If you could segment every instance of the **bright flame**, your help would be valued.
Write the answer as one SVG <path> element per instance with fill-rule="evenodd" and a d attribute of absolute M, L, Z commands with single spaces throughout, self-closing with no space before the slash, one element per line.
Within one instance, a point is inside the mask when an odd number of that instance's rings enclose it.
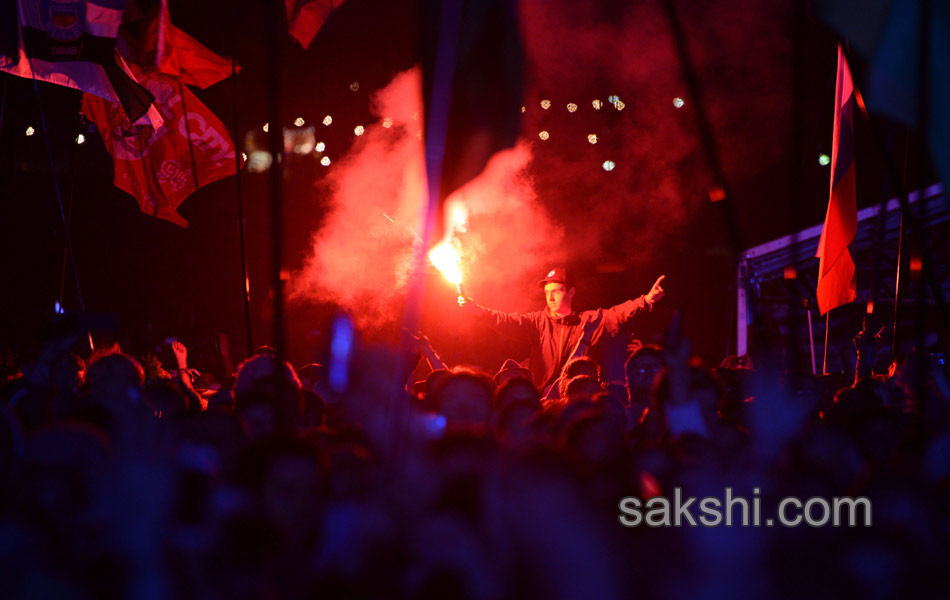
<path fill-rule="evenodd" d="M 428 254 L 428 258 L 435 268 L 440 271 L 447 280 L 454 285 L 458 285 L 462 283 L 461 262 L 461 256 L 457 249 L 450 241 L 443 241 L 431 249 Z"/>
<path fill-rule="evenodd" d="M 447 234 L 445 239 L 430 250 L 428 254 L 428 258 L 435 268 L 440 271 L 449 282 L 457 286 L 461 285 L 462 281 L 460 243 L 455 234 L 467 232 L 468 212 L 464 204 L 460 202 L 448 203 L 447 217 L 449 221 Z"/>

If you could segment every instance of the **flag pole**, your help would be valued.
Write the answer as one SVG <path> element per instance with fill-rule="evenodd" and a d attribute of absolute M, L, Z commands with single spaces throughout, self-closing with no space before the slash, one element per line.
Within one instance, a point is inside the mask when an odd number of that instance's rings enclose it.
<path fill-rule="evenodd" d="M 2 140 L 3 120 L 4 122 L 5 104 L 6 98 L 8 85 L 7 78 L 3 78 L 3 91 L 1 96 L 0 94 L 0 140 Z"/>
<path fill-rule="evenodd" d="M 807 317 L 808 330 L 809 336 L 809 344 L 811 363 L 812 374 L 817 375 L 816 359 L 815 352 L 815 347 L 811 309 L 810 301 L 806 298 L 803 302 Z"/>
<path fill-rule="evenodd" d="M 270 65 L 268 81 L 269 91 L 267 112 L 269 125 L 268 140 L 268 148 L 273 160 L 269 172 L 269 187 L 271 238 L 271 264 L 273 292 L 273 344 L 279 360 L 285 359 L 283 284 L 281 277 L 282 261 L 283 214 L 282 209 L 283 164 L 283 123 L 281 115 L 281 36 L 283 32 L 281 14 L 284 9 L 283 3 L 274 2 L 268 8 L 270 13 L 267 17 L 267 58 Z"/>
<path fill-rule="evenodd" d="M 829 341 L 830 317 L 830 312 L 834 309 L 830 309 L 826 314 L 825 339 L 824 342 L 823 363 L 822 374 L 827 376 L 828 372 L 827 367 L 828 347 Z"/>
<path fill-rule="evenodd" d="M 78 176 L 79 168 L 79 146 L 77 143 L 73 154 L 71 179 L 66 218 L 67 220 L 65 227 L 66 232 L 70 230 L 76 180 Z M 65 284 L 69 261 L 68 251 L 64 244 L 59 297 L 58 298 L 60 307 L 64 307 Z"/>
<path fill-rule="evenodd" d="M 30 68 L 34 91 L 39 112 L 41 126 L 51 171 L 51 177 L 58 204 L 61 220 L 63 225 L 66 250 L 73 275 L 74 284 L 76 289 L 78 302 L 81 311 L 85 311 L 85 307 L 73 251 L 71 237 L 65 213 L 61 191 L 50 142 L 47 124 L 38 86 L 32 64 Z"/>
<path fill-rule="evenodd" d="M 702 95 L 702 90 L 689 52 L 686 35 L 676 9 L 675 0 L 664 0 L 663 4 L 688 92 L 693 99 L 693 107 L 695 111 L 700 140 L 708 165 L 714 176 L 715 185 L 720 185 L 725 196 L 720 202 L 723 207 L 723 222 L 736 262 L 743 247 L 741 233 L 736 225 L 737 221 L 734 217 L 733 200 L 730 196 L 730 189 L 727 183 Z"/>
<path fill-rule="evenodd" d="M 253 351 L 249 277 L 248 272 L 246 253 L 245 228 L 240 141 L 238 89 L 236 56 L 238 48 L 238 10 L 239 2 L 232 2 L 233 25 L 232 38 L 231 67 L 233 131 L 233 137 L 235 148 L 235 160 L 236 196 L 238 212 L 238 226 L 240 259 L 242 272 L 243 298 L 245 329 L 246 356 L 250 356 Z"/>
<path fill-rule="evenodd" d="M 945 331 L 950 332 L 950 312 L 944 300 L 933 269 L 926 233 L 911 207 L 909 191 L 905 191 L 897 196 L 900 203 L 902 231 L 905 224 L 909 229 L 912 244 L 915 240 L 920 253 L 923 285 L 930 290 L 936 304 Z M 862 99 L 859 105 L 863 118 L 868 125 L 874 141 L 890 173 L 893 180 L 897 181 L 897 166 L 890 150 L 885 146 L 883 136 L 877 124 L 867 112 Z M 926 73 L 922 73 L 919 107 L 922 117 L 920 130 L 926 131 L 928 104 L 924 97 L 926 89 Z M 845 46 L 841 46 L 847 58 L 849 51 Z M 923 45 L 927 36 L 922 35 L 921 44 Z M 882 202 L 882 207 L 886 206 L 886 197 Z M 921 8 L 925 8 L 923 1 Z"/>

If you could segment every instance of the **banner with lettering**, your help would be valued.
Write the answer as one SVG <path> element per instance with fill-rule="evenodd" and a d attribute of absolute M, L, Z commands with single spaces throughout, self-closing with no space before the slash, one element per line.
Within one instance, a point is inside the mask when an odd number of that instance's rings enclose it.
<path fill-rule="evenodd" d="M 83 96 L 83 112 L 98 128 L 106 148 L 114 159 L 114 185 L 134 196 L 143 212 L 187 228 L 188 223 L 177 211 L 178 206 L 197 188 L 235 173 L 235 147 L 223 123 L 176 78 L 153 70 L 139 79 L 155 97 L 155 104 L 165 121 L 158 129 L 131 124 L 120 105 L 89 94 Z"/>

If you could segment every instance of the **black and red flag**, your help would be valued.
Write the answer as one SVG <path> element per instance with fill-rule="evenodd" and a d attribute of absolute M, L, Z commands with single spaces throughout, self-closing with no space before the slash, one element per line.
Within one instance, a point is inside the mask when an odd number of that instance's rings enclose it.
<path fill-rule="evenodd" d="M 132 121 L 159 126 L 161 120 L 157 112 L 150 108 L 153 97 L 145 87 L 139 84 L 126 63 L 116 50 L 116 40 L 128 0 L 16 0 L 16 27 L 7 22 L 0 32 L 4 37 L 0 42 L 0 71 L 77 89 L 120 104 Z"/>

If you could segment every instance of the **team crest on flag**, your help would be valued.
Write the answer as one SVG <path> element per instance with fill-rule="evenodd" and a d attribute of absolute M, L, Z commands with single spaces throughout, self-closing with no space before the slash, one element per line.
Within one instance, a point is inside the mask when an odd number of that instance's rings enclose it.
<path fill-rule="evenodd" d="M 155 105 L 163 118 L 162 125 L 154 129 L 132 124 L 119 105 L 88 94 L 83 96 L 83 113 L 99 127 L 106 150 L 112 155 L 114 167 L 114 185 L 135 197 L 142 211 L 186 228 L 187 222 L 177 211 L 178 206 L 197 188 L 235 173 L 235 148 L 223 123 L 176 78 L 156 71 L 142 75 L 142 81 L 155 99 Z"/>
<path fill-rule="evenodd" d="M 41 13 L 44 19 L 45 31 L 53 38 L 61 42 L 71 42 L 77 40 L 84 34 L 85 14 L 85 3 L 81 0 L 42 0 Z"/>
<path fill-rule="evenodd" d="M 174 191 L 177 192 L 183 189 L 192 175 L 192 170 L 183 168 L 177 160 L 165 160 L 160 167 L 158 174 L 158 178 L 160 182 L 169 184 Z"/>

